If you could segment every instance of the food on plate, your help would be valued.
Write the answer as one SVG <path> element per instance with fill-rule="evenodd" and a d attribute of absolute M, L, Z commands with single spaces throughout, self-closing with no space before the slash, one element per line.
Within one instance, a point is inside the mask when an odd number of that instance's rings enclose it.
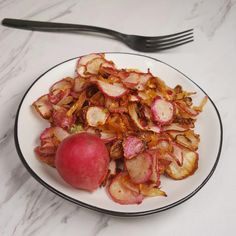
<path fill-rule="evenodd" d="M 56 82 L 49 88 L 48 93 L 41 96 L 32 104 L 36 111 L 49 125 L 40 135 L 39 144 L 35 149 L 36 156 L 43 162 L 57 169 L 62 178 L 73 187 L 89 191 L 93 191 L 100 187 L 105 186 L 111 199 L 120 204 L 140 204 L 145 198 L 159 196 L 166 197 L 167 195 L 163 189 L 166 186 L 161 186 L 161 178 L 165 176 L 174 180 L 181 180 L 194 174 L 198 167 L 198 149 L 201 137 L 194 130 L 197 119 L 207 101 L 207 97 L 203 98 L 201 103 L 197 106 L 193 104 L 194 91 L 186 91 L 178 84 L 172 89 L 160 78 L 152 74 L 149 69 L 145 72 L 127 68 L 117 68 L 114 62 L 106 59 L 103 53 L 85 55 L 79 58 L 76 67 L 76 73 L 73 78 L 67 77 Z"/>
<path fill-rule="evenodd" d="M 102 183 L 107 174 L 108 170 L 109 162 L 109 155 L 106 147 L 103 141 L 98 137 L 94 135 L 87 133 L 80 133 L 71 135 L 62 141 L 59 146 L 56 152 L 55 161 L 55 165 L 59 173 L 64 180 L 68 183 L 74 187 L 90 191 L 96 190 Z"/>

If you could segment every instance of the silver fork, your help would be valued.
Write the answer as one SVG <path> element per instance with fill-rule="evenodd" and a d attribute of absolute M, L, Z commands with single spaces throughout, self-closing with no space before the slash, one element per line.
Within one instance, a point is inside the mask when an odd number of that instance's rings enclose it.
<path fill-rule="evenodd" d="M 187 43 L 194 41 L 193 33 L 193 29 L 186 30 L 178 33 L 160 36 L 153 37 L 136 35 L 132 35 L 121 33 L 120 32 L 105 28 L 93 26 L 85 25 L 74 24 L 60 23 L 47 22 L 16 19 L 4 18 L 1 23 L 5 26 L 30 30 L 40 31 L 61 32 L 94 32 L 111 35 L 124 43 L 131 48 L 137 51 L 148 52 L 152 52 L 164 50 L 180 46 Z"/>

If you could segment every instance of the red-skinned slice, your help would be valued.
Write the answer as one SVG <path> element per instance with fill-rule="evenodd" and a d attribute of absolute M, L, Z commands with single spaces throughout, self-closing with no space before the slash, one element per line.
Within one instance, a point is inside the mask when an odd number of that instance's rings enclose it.
<path fill-rule="evenodd" d="M 144 152 L 131 159 L 126 159 L 125 161 L 125 165 L 131 179 L 134 183 L 145 183 L 150 177 L 152 173 L 152 157 L 146 152 Z"/>
<path fill-rule="evenodd" d="M 162 125 L 171 123 L 172 119 L 173 121 L 174 110 L 174 106 L 171 102 L 158 98 L 156 99 L 155 99 L 151 106 L 151 109 L 154 120 L 160 124 L 162 124 Z"/>
<path fill-rule="evenodd" d="M 140 80 L 140 75 L 138 73 L 132 72 L 130 73 L 129 74 L 129 75 L 122 80 L 122 83 L 128 88 L 133 89 L 137 84 L 138 86 L 138 84 Z"/>
<path fill-rule="evenodd" d="M 143 198 L 144 197 L 140 194 L 136 192 L 131 190 L 124 185 L 124 182 L 127 181 L 127 173 L 125 173 L 121 172 L 120 174 L 116 175 L 114 179 L 113 179 L 108 187 L 108 192 L 113 200 L 118 203 L 121 204 L 125 205 L 126 204 L 139 204 L 142 202 Z"/>
<path fill-rule="evenodd" d="M 142 124 L 139 119 L 136 109 L 137 109 L 137 104 L 135 103 L 133 103 L 128 106 L 128 111 L 131 118 L 139 129 L 144 130 L 145 130 L 146 127 L 142 125 Z"/>
<path fill-rule="evenodd" d="M 108 143 L 115 140 L 117 137 L 118 136 L 114 133 L 112 133 L 103 131 L 101 132 L 100 133 L 100 138 L 105 142 L 103 143 Z"/>
<path fill-rule="evenodd" d="M 129 136 L 123 141 L 123 145 L 124 153 L 125 158 L 130 159 L 134 157 L 140 153 L 145 149 L 145 146 L 144 141 L 137 137 L 133 136 Z"/>
<path fill-rule="evenodd" d="M 67 110 L 62 107 L 57 108 L 59 109 L 55 109 L 53 110 L 52 119 L 52 123 L 54 126 L 58 126 L 66 130 L 68 130 L 75 122 L 76 117 L 74 115 L 68 116 L 67 114 Z"/>
<path fill-rule="evenodd" d="M 177 165 L 175 162 L 173 162 L 167 167 L 166 171 L 167 175 L 173 179 L 178 180 L 184 179 L 185 178 L 194 174 L 198 167 L 198 155 L 196 152 L 190 151 L 184 151 L 183 154 L 183 162 L 182 166 Z"/>
<path fill-rule="evenodd" d="M 112 98 L 119 98 L 124 95 L 129 91 L 121 85 L 123 84 L 118 83 L 114 83 L 112 84 L 99 80 L 98 80 L 94 82 L 96 82 L 98 86 L 100 91 L 106 96 Z"/>
<path fill-rule="evenodd" d="M 180 125 L 176 123 L 173 123 L 167 126 L 164 126 L 162 127 L 163 131 L 176 131 L 183 132 L 189 129 L 188 127 L 181 125 Z"/>
<path fill-rule="evenodd" d="M 101 107 L 93 106 L 94 107 L 89 107 L 86 114 L 87 123 L 91 126 L 96 127 L 100 125 L 104 125 L 109 115 L 109 111 L 108 113 L 107 109 Z"/>
<path fill-rule="evenodd" d="M 103 63 L 106 63 L 106 60 L 103 58 L 94 58 L 94 59 L 89 61 L 86 65 L 86 69 L 85 74 L 97 75 Z"/>
<path fill-rule="evenodd" d="M 56 90 L 63 90 L 61 91 L 72 88 L 74 80 L 72 78 L 68 77 L 66 78 L 65 78 L 55 83 L 50 87 L 49 91 L 52 92 Z"/>
<path fill-rule="evenodd" d="M 91 61 L 97 58 L 104 58 L 104 54 L 96 54 L 92 53 L 94 54 L 90 54 L 83 56 L 79 58 L 77 63 L 76 70 L 77 74 L 83 77 L 88 77 L 91 75 L 86 75 L 86 65 Z"/>
<path fill-rule="evenodd" d="M 74 84 L 73 91 L 76 92 L 80 92 L 85 88 L 87 83 L 86 84 L 87 80 L 81 77 L 76 77 L 74 80 Z"/>
<path fill-rule="evenodd" d="M 47 93 L 46 95 L 44 95 L 39 98 L 32 104 L 35 109 L 41 117 L 45 119 L 49 119 L 51 117 L 52 113 L 52 105 L 49 101 Z"/>

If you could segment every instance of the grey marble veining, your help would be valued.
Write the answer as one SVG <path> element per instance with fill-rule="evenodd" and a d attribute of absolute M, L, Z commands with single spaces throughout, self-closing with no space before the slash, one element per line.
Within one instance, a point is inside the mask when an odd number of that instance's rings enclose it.
<path fill-rule="evenodd" d="M 20 18 L 32 20 L 54 21 L 97 25 L 116 29 L 127 33 L 156 34 L 168 33 L 194 27 L 195 42 L 180 48 L 158 53 L 146 54 L 167 62 L 183 71 L 207 91 L 217 106 L 221 114 L 224 127 L 224 145 L 220 162 L 213 177 L 206 186 L 192 199 L 183 205 L 159 214 L 141 218 L 127 219 L 113 217 L 89 210 L 69 202 L 51 192 L 36 181 L 27 171 L 18 157 L 14 144 L 14 124 L 17 109 L 24 93 L 37 77 L 52 66 L 66 59 L 91 52 L 110 51 L 134 52 L 123 44 L 107 37 L 93 37 L 85 35 L 46 33 L 12 29 L 0 26 L 0 164 L 0 236 L 38 236 L 47 235 L 51 236 L 70 235 L 88 236 L 143 235 L 197 235 L 234 235 L 236 211 L 235 202 L 236 195 L 235 172 L 236 160 L 235 156 L 236 134 L 236 103 L 235 96 L 236 80 L 235 76 L 236 72 L 236 0 L 185 0 L 181 1 L 161 0 L 138 1 L 132 0 L 127 1 L 103 0 L 67 0 L 38 1 L 28 0 L 0 0 L 0 18 L 9 17 Z"/>

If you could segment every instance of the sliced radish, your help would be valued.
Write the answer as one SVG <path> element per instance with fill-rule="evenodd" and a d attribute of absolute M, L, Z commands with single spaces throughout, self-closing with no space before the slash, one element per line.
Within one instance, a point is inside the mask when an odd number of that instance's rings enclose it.
<path fill-rule="evenodd" d="M 170 125 L 166 126 L 164 126 L 162 127 L 163 131 L 177 131 L 182 132 L 187 130 L 188 128 L 184 126 L 180 125 L 176 123 L 171 123 Z"/>
<path fill-rule="evenodd" d="M 67 110 L 62 107 L 56 110 L 55 109 L 53 110 L 52 119 L 52 123 L 54 126 L 58 126 L 64 129 L 68 130 L 75 122 L 76 117 L 72 115 L 70 116 L 67 115 Z"/>
<path fill-rule="evenodd" d="M 55 83 L 50 87 L 49 91 L 52 92 L 56 90 L 63 90 L 61 91 L 72 88 L 74 80 L 72 78 L 68 77 L 66 78 L 65 78 Z"/>
<path fill-rule="evenodd" d="M 41 117 L 45 119 L 49 119 L 51 117 L 53 108 L 52 107 L 51 103 L 49 101 L 47 93 L 46 95 L 44 95 L 39 98 L 32 104 L 36 111 L 38 112 Z"/>
<path fill-rule="evenodd" d="M 109 163 L 109 168 L 108 166 L 109 171 L 109 175 L 111 176 L 115 176 L 116 174 L 117 165 L 115 160 L 111 160 Z"/>
<path fill-rule="evenodd" d="M 132 72 L 128 74 L 128 76 L 123 79 L 122 78 L 122 83 L 128 88 L 133 89 L 131 88 L 135 88 L 136 84 L 137 86 L 140 80 L 140 74 L 133 72 Z"/>
<path fill-rule="evenodd" d="M 129 97 L 129 101 L 132 102 L 136 102 L 140 101 L 140 98 L 136 95 L 132 95 L 132 93 Z"/>
<path fill-rule="evenodd" d="M 60 127 L 55 127 L 54 130 L 54 134 L 55 136 L 60 142 L 66 138 L 70 135 L 69 133 Z"/>
<path fill-rule="evenodd" d="M 81 77 L 76 77 L 74 80 L 74 84 L 73 91 L 76 92 L 80 92 L 84 89 L 86 84 L 87 84 L 87 80 Z"/>
<path fill-rule="evenodd" d="M 140 194 L 136 192 L 131 190 L 124 185 L 124 182 L 127 181 L 127 174 L 125 173 L 120 173 L 114 178 L 108 188 L 108 191 L 112 199 L 116 202 L 120 204 L 139 204 L 142 202 L 143 198 L 144 197 Z"/>
<path fill-rule="evenodd" d="M 89 61 L 86 65 L 86 69 L 85 74 L 88 74 L 97 75 L 102 64 L 107 62 L 106 61 L 104 58 L 94 58 L 94 59 Z"/>
<path fill-rule="evenodd" d="M 160 138 L 162 139 L 158 139 L 157 145 L 156 148 L 162 153 L 171 152 L 172 148 L 172 146 L 169 140 L 170 139 L 164 138 Z"/>
<path fill-rule="evenodd" d="M 175 138 L 176 142 L 181 145 L 193 151 L 196 151 L 198 149 L 198 145 L 200 141 L 199 135 L 194 133 L 194 131 L 190 130 L 187 131 L 182 134 L 178 134 Z"/>
<path fill-rule="evenodd" d="M 158 196 L 162 196 L 166 197 L 167 196 L 165 192 L 158 188 L 154 186 L 151 185 L 153 184 L 140 184 L 140 191 L 143 196 L 153 197 Z"/>
<path fill-rule="evenodd" d="M 142 124 L 139 119 L 138 116 L 136 109 L 137 109 L 137 104 L 133 103 L 128 106 L 128 111 L 131 118 L 139 129 L 144 130 L 145 130 L 145 126 L 143 125 Z"/>
<path fill-rule="evenodd" d="M 100 107 L 93 106 L 95 107 L 89 107 L 87 111 L 86 116 L 87 121 L 90 126 L 96 127 L 100 125 L 104 125 L 109 115 L 108 110 Z"/>
<path fill-rule="evenodd" d="M 115 140 L 117 137 L 118 136 L 114 133 L 111 133 L 102 131 L 101 133 L 100 131 L 100 138 L 105 142 L 103 143 L 108 143 Z"/>
<path fill-rule="evenodd" d="M 90 54 L 83 56 L 79 58 L 77 64 L 76 68 L 77 74 L 81 76 L 86 77 L 86 64 L 88 64 L 88 63 L 96 58 L 104 58 L 104 54 Z M 89 76 L 88 74 L 87 76 Z"/>
<path fill-rule="evenodd" d="M 146 74 L 140 74 L 139 81 L 139 83 L 134 87 L 138 90 L 141 91 L 145 89 L 145 86 L 149 79 L 151 79 L 153 77 L 152 74 L 148 73 Z"/>
<path fill-rule="evenodd" d="M 143 183 L 147 181 L 150 177 L 152 173 L 152 157 L 147 153 L 142 153 L 131 159 L 126 159 L 125 161 L 125 165 L 131 179 L 134 183 Z"/>
<path fill-rule="evenodd" d="M 130 159 L 134 157 L 140 153 L 144 151 L 145 146 L 144 142 L 140 138 L 133 136 L 128 136 L 123 142 L 124 154 L 125 158 Z"/>
<path fill-rule="evenodd" d="M 153 151 L 149 152 L 152 158 L 152 173 L 149 179 L 149 180 L 157 186 L 161 185 L 160 184 L 160 176 L 159 172 L 158 159 L 158 155 L 159 155 L 158 151 L 154 150 Z"/>
<path fill-rule="evenodd" d="M 110 149 L 110 158 L 115 160 L 118 159 L 122 158 L 124 154 L 123 152 L 122 141 L 123 140 L 119 140 L 115 141 L 112 145 Z"/>
<path fill-rule="evenodd" d="M 173 162 L 167 167 L 166 172 L 168 176 L 176 180 L 180 180 L 185 178 L 189 176 L 194 174 L 198 167 L 198 155 L 196 152 L 190 151 L 184 151 L 183 154 L 183 162 L 182 166 L 177 165 L 175 162 Z"/>
<path fill-rule="evenodd" d="M 97 80 L 96 83 L 97 83 L 100 90 L 103 94 L 109 97 L 114 98 L 118 98 L 122 96 L 128 92 L 128 90 L 122 86 L 123 85 L 119 83 L 115 83 L 111 84 L 100 80 Z"/>
<path fill-rule="evenodd" d="M 172 103 L 162 99 L 156 98 L 152 104 L 151 109 L 153 116 L 154 120 L 159 123 L 163 125 L 163 124 L 167 124 L 171 122 L 173 118 L 174 112 L 174 107 Z"/>

